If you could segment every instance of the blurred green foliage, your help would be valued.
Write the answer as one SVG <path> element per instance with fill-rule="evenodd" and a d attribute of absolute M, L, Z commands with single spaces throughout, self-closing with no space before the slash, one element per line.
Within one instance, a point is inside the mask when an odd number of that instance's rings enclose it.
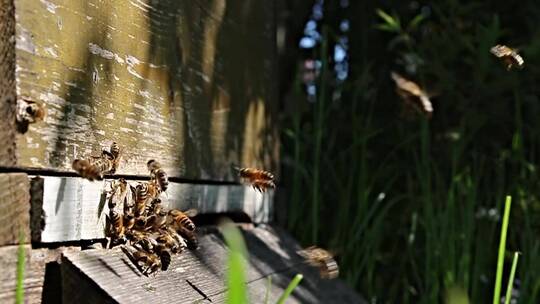
<path fill-rule="evenodd" d="M 304 244 L 316 243 L 336 251 L 344 278 L 372 303 L 443 303 L 452 292 L 459 291 L 472 303 L 488 303 L 493 293 L 503 198 L 510 193 L 514 199 L 507 244 L 508 252 L 520 251 L 522 255 L 516 275 L 519 294 L 518 303 L 538 303 L 540 286 L 540 241 L 538 237 L 540 209 L 538 174 L 540 143 L 540 94 L 536 82 L 540 77 L 540 1 L 470 1 L 442 0 L 426 2 L 406 1 L 350 1 L 348 8 L 339 8 L 340 1 L 326 1 L 324 5 L 325 16 L 317 23 L 323 37 L 317 48 L 305 52 L 306 57 L 321 60 L 315 102 L 307 101 L 302 82 L 302 68 L 298 69 L 296 82 L 288 95 L 283 120 L 283 167 L 282 182 L 288 190 L 287 225 Z M 417 82 L 433 94 L 434 115 L 430 121 L 420 116 L 408 117 L 403 115 L 403 103 L 396 94 L 390 75 L 392 69 Z M 347 81 L 335 81 L 333 51 L 340 34 L 340 22 L 343 18 L 350 21 L 348 59 L 350 70 Z M 488 50 L 499 42 L 518 49 L 525 60 L 525 69 L 508 71 Z"/>

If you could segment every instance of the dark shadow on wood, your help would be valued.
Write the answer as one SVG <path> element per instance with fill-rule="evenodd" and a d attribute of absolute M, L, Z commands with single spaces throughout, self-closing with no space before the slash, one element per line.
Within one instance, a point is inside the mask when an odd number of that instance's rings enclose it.
<path fill-rule="evenodd" d="M 53 304 L 62 303 L 62 284 L 60 266 L 57 262 L 48 262 L 45 267 L 45 274 L 43 286 L 42 296 L 41 300 L 43 304 Z"/>

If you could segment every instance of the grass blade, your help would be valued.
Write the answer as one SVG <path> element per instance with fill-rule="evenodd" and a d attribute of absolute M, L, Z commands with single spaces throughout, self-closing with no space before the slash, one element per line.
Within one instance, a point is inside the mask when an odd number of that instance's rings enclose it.
<path fill-rule="evenodd" d="M 283 304 L 288 297 L 289 297 L 292 292 L 297 286 L 303 278 L 303 275 L 301 274 L 297 274 L 292 280 L 287 287 L 283 293 L 280 297 L 277 302 L 277 304 Z"/>
<path fill-rule="evenodd" d="M 244 271 L 246 267 L 245 263 L 247 255 L 247 251 L 241 233 L 237 228 L 230 224 L 223 224 L 223 234 L 226 242 L 229 248 L 228 271 L 228 288 L 227 303 L 232 304 L 248 303 L 245 282 L 245 275 Z"/>
<path fill-rule="evenodd" d="M 271 276 L 268 276 L 267 281 L 267 288 L 265 294 L 265 298 L 264 303 L 267 304 L 269 303 L 269 296 L 272 284 L 272 281 Z"/>
<path fill-rule="evenodd" d="M 511 203 L 511 196 L 507 196 L 505 203 L 503 221 L 501 229 L 501 234 L 499 248 L 498 256 L 496 277 L 494 294 L 493 299 L 493 304 L 498 304 L 500 300 L 501 287 L 502 283 L 502 278 L 504 262 L 504 258 L 506 242 L 507 231 L 509 219 Z"/>
<path fill-rule="evenodd" d="M 514 279 L 517 266 L 519 257 L 519 252 L 515 252 L 514 254 L 512 266 L 510 276 L 508 281 L 507 290 L 505 298 L 505 304 L 509 304 L 510 302 L 511 297 L 512 293 Z"/>
<path fill-rule="evenodd" d="M 19 240 L 17 263 L 16 278 L 16 304 L 20 304 L 24 303 L 24 278 L 25 264 L 26 263 L 25 258 L 24 235 L 21 233 Z"/>

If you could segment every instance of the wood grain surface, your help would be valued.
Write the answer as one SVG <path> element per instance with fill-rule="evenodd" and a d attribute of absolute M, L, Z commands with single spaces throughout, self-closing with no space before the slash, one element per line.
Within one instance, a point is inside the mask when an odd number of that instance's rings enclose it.
<path fill-rule="evenodd" d="M 15 67 L 15 17 L 13 0 L 0 0 L 0 148 L 0 166 L 14 166 L 16 163 L 16 135 L 15 120 L 16 98 Z"/>
<path fill-rule="evenodd" d="M 123 303 L 141 302 L 146 303 L 211 303 L 226 303 L 227 249 L 218 230 L 200 237 L 200 249 L 196 251 L 188 251 L 174 257 L 168 270 L 149 277 L 141 275 L 122 251 L 115 249 L 109 250 L 99 249 L 65 254 L 62 267 L 70 268 L 72 285 L 94 283 L 96 287 L 87 291 L 99 290 L 105 292 L 110 297 L 108 301 Z M 296 253 L 300 248 L 294 240 L 282 230 L 261 224 L 258 228 L 243 230 L 249 253 L 248 267 L 246 273 L 248 292 L 252 303 L 262 303 L 267 291 L 268 277 L 273 278 L 268 293 L 270 303 L 275 303 L 292 278 L 298 273 L 302 273 L 305 278 L 286 303 L 365 303 L 361 297 L 339 280 L 323 280 L 318 277 L 318 271 L 302 262 L 301 257 Z"/>
<path fill-rule="evenodd" d="M 17 8 L 16 31 L 16 70 L 18 97 L 46 104 L 47 115 L 44 121 L 30 125 L 29 131 L 18 139 L 19 166 L 70 171 L 73 159 L 97 153 L 115 140 L 124 148 L 124 157 L 118 173 L 123 174 L 147 175 L 146 162 L 151 158 L 159 160 L 171 176 L 211 180 L 234 180 L 231 164 L 260 167 L 275 171 L 278 160 L 278 137 L 276 123 L 275 48 L 274 1 L 215 0 L 211 1 L 139 0 L 126 1 L 74 0 L 14 0 Z"/>
<path fill-rule="evenodd" d="M 55 249 L 31 249 L 31 245 L 24 245 L 25 257 L 25 267 L 23 284 L 25 297 L 25 303 L 42 303 L 44 294 L 48 297 L 49 303 L 58 303 L 53 300 L 61 298 L 61 290 L 59 284 L 53 280 L 59 280 L 59 277 L 55 278 L 55 266 L 60 272 L 60 269 L 57 263 L 60 259 L 61 252 L 77 250 L 73 248 Z M 0 303 L 15 303 L 16 273 L 17 261 L 19 246 L 5 246 L 0 249 L 0 267 L 2 267 L 2 271 L 0 271 Z"/>
<path fill-rule="evenodd" d="M 28 176 L 23 173 L 12 173 L 10 174 L 0 174 L 0 192 L 1 196 L 0 203 L 0 245 L 18 244 L 21 236 L 24 242 L 30 243 L 30 231 L 29 227 L 30 219 L 30 193 Z"/>

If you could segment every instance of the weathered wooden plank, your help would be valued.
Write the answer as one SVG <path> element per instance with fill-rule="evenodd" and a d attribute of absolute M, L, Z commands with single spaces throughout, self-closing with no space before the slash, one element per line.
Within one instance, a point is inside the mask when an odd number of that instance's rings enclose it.
<path fill-rule="evenodd" d="M 190 303 L 203 300 L 206 296 L 214 303 L 226 303 L 227 250 L 217 229 L 215 232 L 201 237 L 200 249 L 193 252 L 189 251 L 175 256 L 168 270 L 149 277 L 142 276 L 120 250 L 90 250 L 77 253 L 68 253 L 64 257 L 68 262 L 61 266 L 73 268 L 81 274 L 74 279 L 76 284 L 77 280 L 93 281 L 98 287 L 109 295 L 111 299 L 120 303 L 145 302 L 160 303 Z M 304 281 L 290 299 L 290 303 L 365 303 L 358 295 L 339 280 L 323 280 L 319 278 L 317 270 L 302 263 L 296 251 L 299 247 L 292 239 L 281 230 L 262 225 L 262 226 L 244 231 L 250 256 L 246 276 L 250 297 L 253 303 L 262 303 L 266 290 L 266 277 L 272 276 L 272 284 L 270 292 L 270 303 L 274 303 L 296 273 L 301 273 L 305 275 Z M 122 288 L 118 288 L 118 282 L 122 282 Z M 195 287 L 203 293 L 196 292 Z M 264 247 L 261 243 L 269 245 Z"/>
<path fill-rule="evenodd" d="M 12 166 L 16 164 L 16 137 L 15 120 L 16 98 L 15 71 L 15 18 L 13 0 L 1 0 L 0 3 L 0 148 L 0 166 Z"/>
<path fill-rule="evenodd" d="M 37 243 L 41 242 L 41 233 L 45 226 L 45 214 L 43 208 L 44 179 L 39 177 L 33 177 L 30 181 L 30 221 L 31 241 Z"/>
<path fill-rule="evenodd" d="M 51 0 L 45 1 L 15 0 L 17 11 L 16 36 L 18 93 L 32 100 L 46 103 L 48 112 L 44 122 L 32 124 L 28 132 L 18 140 L 19 162 L 21 166 L 70 170 L 72 159 L 98 151 L 113 140 L 125 148 L 125 156 L 118 172 L 124 174 L 147 175 L 146 163 L 151 157 L 159 160 L 169 175 L 190 178 L 220 180 L 234 180 L 230 164 L 261 167 L 271 170 L 277 169 L 278 156 L 274 70 L 275 48 L 274 1 L 176 1 L 172 0 L 160 1 L 142 0 L 105 2 L 97 0 Z"/>
<path fill-rule="evenodd" d="M 108 207 L 105 201 L 104 189 L 110 189 L 107 185 L 110 181 L 91 182 L 81 178 L 53 177 L 44 177 L 44 192 L 42 206 L 45 217 L 45 223 L 39 239 L 44 243 L 70 241 L 85 239 L 104 238 L 105 217 L 108 212 Z M 262 194 L 247 186 L 239 185 L 209 185 L 170 183 L 168 191 L 161 195 L 165 205 L 169 208 L 177 208 L 183 210 L 191 208 L 195 208 L 201 213 L 213 212 L 242 211 L 251 217 L 254 222 L 268 222 L 271 218 L 272 211 L 271 206 L 273 191 Z"/>
<path fill-rule="evenodd" d="M 61 297 L 58 282 L 54 282 L 54 266 L 59 258 L 62 251 L 66 251 L 77 250 L 73 248 L 67 248 L 55 250 L 47 249 L 31 249 L 30 245 L 24 245 L 26 262 L 25 267 L 23 285 L 25 293 L 25 303 L 42 303 L 43 294 L 46 294 L 50 303 L 59 303 L 54 300 Z M 0 249 L 0 266 L 2 270 L 0 273 L 0 303 L 15 303 L 16 276 L 17 258 L 18 246 L 5 246 Z M 56 287 L 58 290 L 51 290 L 50 287 Z M 43 285 L 50 284 L 49 287 Z"/>
<path fill-rule="evenodd" d="M 0 192 L 2 197 L 0 200 L 0 245 L 16 244 L 19 243 L 19 237 L 22 236 L 26 242 L 30 242 L 30 231 L 29 227 L 30 209 L 29 182 L 27 175 L 23 173 L 14 173 L 10 174 L 0 174 Z"/>

